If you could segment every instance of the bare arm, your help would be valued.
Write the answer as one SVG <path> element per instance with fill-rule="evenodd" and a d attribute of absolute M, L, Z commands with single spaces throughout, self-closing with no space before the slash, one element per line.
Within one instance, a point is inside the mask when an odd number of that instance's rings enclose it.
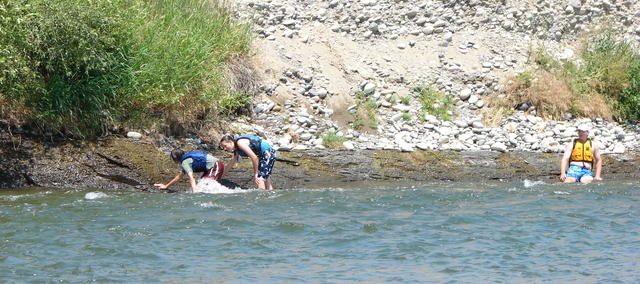
<path fill-rule="evenodd" d="M 560 162 L 560 170 L 561 172 L 560 176 L 560 180 L 563 181 L 566 179 L 566 173 L 569 163 L 571 155 L 572 150 L 572 146 L 570 143 L 565 146 L 565 150 L 562 158 Z"/>
<path fill-rule="evenodd" d="M 238 157 L 238 154 L 236 153 L 234 153 L 231 158 L 227 165 L 227 166 L 224 167 L 222 176 L 226 175 L 229 170 L 234 167 L 236 161 Z"/>
<path fill-rule="evenodd" d="M 197 188 L 195 179 L 193 175 L 193 172 L 188 172 L 187 174 L 189 178 L 191 189 L 192 191 L 190 192 L 195 193 L 197 192 Z"/>
<path fill-rule="evenodd" d="M 594 150 L 595 170 L 595 175 L 594 179 L 600 181 L 598 180 L 602 180 L 601 176 L 602 164 L 602 157 L 601 157 L 598 145 L 597 144 L 593 146 Z"/>
<path fill-rule="evenodd" d="M 182 172 L 177 175 L 170 181 L 166 184 L 160 184 L 162 183 L 154 184 L 154 186 L 155 186 L 162 190 L 167 189 L 173 184 L 178 181 L 183 177 L 184 173 L 183 174 Z"/>
<path fill-rule="evenodd" d="M 237 147 L 245 153 L 246 153 L 249 158 L 251 159 L 253 166 L 253 173 L 254 179 L 257 179 L 257 177 L 259 166 L 259 160 L 257 156 L 249 146 L 249 141 L 245 139 L 241 140 L 237 142 Z"/>

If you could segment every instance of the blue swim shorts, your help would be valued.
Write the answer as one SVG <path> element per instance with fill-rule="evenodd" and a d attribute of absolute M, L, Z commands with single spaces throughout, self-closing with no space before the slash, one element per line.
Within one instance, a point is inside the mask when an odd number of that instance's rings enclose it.
<path fill-rule="evenodd" d="M 276 159 L 276 150 L 272 148 L 263 152 L 259 160 L 258 178 L 267 179 L 271 174 L 274 163 Z"/>
<path fill-rule="evenodd" d="M 581 178 L 585 176 L 589 176 L 593 177 L 593 175 L 592 171 L 586 168 L 581 167 L 573 165 L 571 165 L 567 171 L 567 176 L 575 178 L 577 182 L 580 182 Z"/>

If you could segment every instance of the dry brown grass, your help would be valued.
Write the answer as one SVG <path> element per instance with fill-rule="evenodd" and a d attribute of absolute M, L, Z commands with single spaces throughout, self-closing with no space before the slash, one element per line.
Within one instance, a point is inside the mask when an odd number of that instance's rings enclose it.
<path fill-rule="evenodd" d="M 245 57 L 239 56 L 231 59 L 226 66 L 226 78 L 230 88 L 236 91 L 253 95 L 258 92 L 260 83 L 260 78 L 251 61 Z"/>
<path fill-rule="evenodd" d="M 610 107 L 602 96 L 597 94 L 589 95 L 574 95 L 565 79 L 547 71 L 542 70 L 536 72 L 512 77 L 507 80 L 504 92 L 497 93 L 488 97 L 488 102 L 487 106 L 483 111 L 485 125 L 496 126 L 503 117 L 513 112 L 516 107 L 522 103 L 526 103 L 535 106 L 537 115 L 547 119 L 558 119 L 564 113 L 572 113 L 573 115 L 585 117 L 600 117 L 608 119 L 612 118 L 612 112 Z"/>

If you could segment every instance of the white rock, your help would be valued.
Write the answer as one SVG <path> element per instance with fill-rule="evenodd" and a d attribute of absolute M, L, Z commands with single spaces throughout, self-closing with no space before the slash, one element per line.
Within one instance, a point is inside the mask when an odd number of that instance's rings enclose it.
<path fill-rule="evenodd" d="M 506 152 L 507 150 L 507 146 L 504 144 L 500 142 L 493 143 L 490 147 L 491 150 L 502 152 Z"/>
<path fill-rule="evenodd" d="M 400 150 L 403 152 L 411 152 L 415 151 L 414 146 L 414 145 L 406 143 L 402 143 L 404 144 L 400 144 Z"/>
<path fill-rule="evenodd" d="M 392 105 L 392 109 L 401 112 L 407 112 L 411 110 L 411 106 L 402 104 Z"/>
<path fill-rule="evenodd" d="M 355 148 L 355 144 L 354 146 L 353 142 L 349 141 L 346 141 L 342 143 L 344 148 L 348 149 L 349 150 L 354 150 Z"/>
<path fill-rule="evenodd" d="M 472 90 L 467 88 L 467 89 L 462 90 L 459 95 L 459 98 L 464 101 L 468 99 L 471 95 L 472 94 Z"/>
<path fill-rule="evenodd" d="M 367 82 L 363 88 L 363 92 L 368 95 L 373 93 L 375 91 L 376 87 L 376 85 L 372 83 L 368 82 L 368 84 Z"/>
<path fill-rule="evenodd" d="M 277 140 L 277 144 L 282 145 L 280 146 L 288 145 L 290 144 L 292 140 L 292 136 L 288 135 L 285 135 L 279 139 Z"/>
<path fill-rule="evenodd" d="M 613 148 L 612 152 L 617 154 L 621 154 L 625 152 L 625 150 L 626 150 L 624 145 L 620 143 L 616 143 Z"/>
<path fill-rule="evenodd" d="M 468 103 L 471 104 L 475 104 L 479 101 L 479 97 L 476 95 L 471 95 L 468 100 Z"/>
<path fill-rule="evenodd" d="M 448 42 L 451 42 L 453 37 L 453 34 L 450 32 L 448 32 L 444 34 L 443 39 Z"/>
<path fill-rule="evenodd" d="M 138 132 L 130 131 L 128 132 L 127 132 L 126 136 L 129 138 L 135 139 L 139 139 L 142 138 L 142 134 Z"/>
<path fill-rule="evenodd" d="M 304 133 L 300 135 L 300 139 L 303 141 L 308 141 L 314 136 L 310 133 Z"/>
<path fill-rule="evenodd" d="M 308 148 L 308 146 L 301 144 L 297 145 L 292 149 L 295 150 L 307 150 Z"/>

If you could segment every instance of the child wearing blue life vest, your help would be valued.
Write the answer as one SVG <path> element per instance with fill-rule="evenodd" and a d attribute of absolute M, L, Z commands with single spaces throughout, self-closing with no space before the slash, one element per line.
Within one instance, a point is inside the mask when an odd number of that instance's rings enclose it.
<path fill-rule="evenodd" d="M 202 151 L 194 151 L 186 153 L 181 149 L 175 149 L 171 151 L 170 158 L 181 168 L 181 172 L 177 175 L 169 182 L 166 184 L 154 184 L 154 186 L 164 190 L 176 182 L 183 178 L 185 173 L 189 178 L 192 193 L 196 193 L 197 189 L 196 182 L 193 173 L 196 172 L 203 172 L 202 178 L 211 178 L 219 182 L 224 171 L 224 164 L 212 155 Z"/>
<path fill-rule="evenodd" d="M 276 159 L 276 150 L 270 146 L 267 142 L 263 141 L 260 137 L 247 135 L 235 137 L 228 135 L 222 137 L 219 144 L 219 148 L 233 153 L 233 155 L 225 170 L 233 167 L 240 156 L 247 157 L 251 159 L 253 166 L 253 179 L 258 188 L 263 189 L 272 190 L 273 188 L 270 177 L 274 163 Z M 227 172 L 224 170 L 223 175 Z"/>

